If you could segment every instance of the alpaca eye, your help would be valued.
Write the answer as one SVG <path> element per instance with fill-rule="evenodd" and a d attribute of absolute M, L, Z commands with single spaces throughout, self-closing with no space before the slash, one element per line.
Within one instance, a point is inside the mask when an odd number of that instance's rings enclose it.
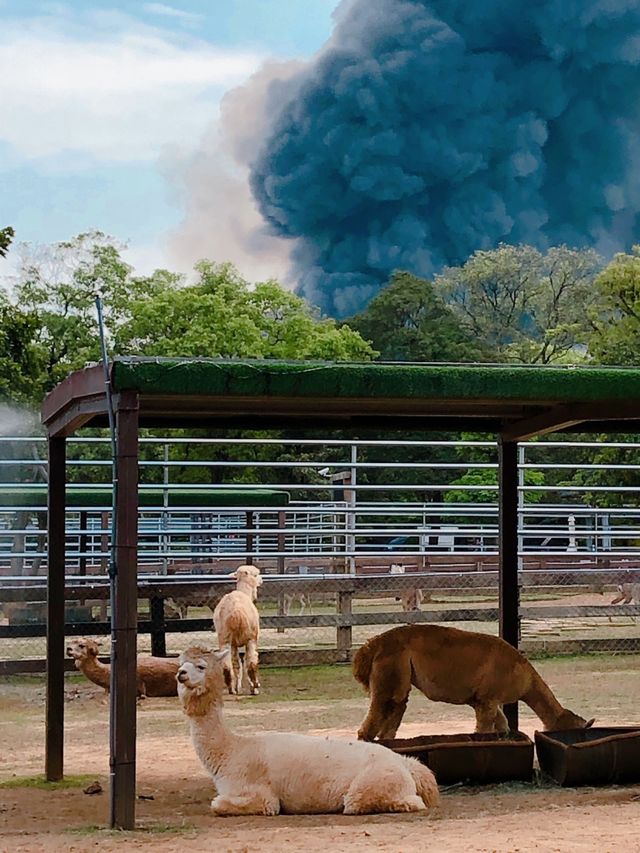
<path fill-rule="evenodd" d="M 197 669 L 203 671 L 206 669 L 206 666 L 202 664 L 198 664 L 200 665 L 197 665 Z"/>

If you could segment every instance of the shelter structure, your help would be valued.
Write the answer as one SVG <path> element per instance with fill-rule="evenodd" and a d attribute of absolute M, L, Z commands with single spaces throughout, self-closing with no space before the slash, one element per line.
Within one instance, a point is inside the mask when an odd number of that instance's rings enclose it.
<path fill-rule="evenodd" d="M 115 562 L 112 573 L 112 680 L 110 726 L 111 826 L 127 829 L 135 825 L 137 557 L 138 535 L 138 434 L 140 427 L 201 427 L 271 429 L 335 429 L 407 431 L 473 431 L 497 434 L 499 451 L 499 634 L 514 646 L 519 645 L 517 442 L 559 430 L 614 432 L 640 429 L 640 370 L 617 368 L 375 363 L 371 364 L 195 359 L 119 358 L 109 366 L 109 380 L 115 412 Z M 46 778 L 53 781 L 63 776 L 65 533 L 65 475 L 66 439 L 82 427 L 108 425 L 108 397 L 102 365 L 74 372 L 47 396 L 41 411 L 48 438 L 49 470 L 48 515 L 49 546 L 47 655 Z M 507 709 L 511 728 L 517 728 L 517 705 Z"/>

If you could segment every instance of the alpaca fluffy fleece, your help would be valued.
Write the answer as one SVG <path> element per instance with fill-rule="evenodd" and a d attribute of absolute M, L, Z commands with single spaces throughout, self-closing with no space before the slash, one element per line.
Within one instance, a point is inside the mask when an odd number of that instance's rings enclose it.
<path fill-rule="evenodd" d="M 260 689 L 258 674 L 258 644 L 260 628 L 259 614 L 254 602 L 257 598 L 257 589 L 263 582 L 259 570 L 251 565 L 242 565 L 229 576 L 236 579 L 236 590 L 223 596 L 213 612 L 213 620 L 220 650 L 230 650 L 231 660 L 225 664 L 225 678 L 229 693 L 238 695 L 241 691 L 243 671 L 239 651 L 244 646 L 247 664 L 247 673 L 251 687 L 251 694 L 258 694 Z"/>
<path fill-rule="evenodd" d="M 339 740 L 299 734 L 266 732 L 252 735 L 234 734 L 224 723 L 222 708 L 224 685 L 223 663 L 226 652 L 209 653 L 195 646 L 182 653 L 178 675 L 179 695 L 190 722 L 193 745 L 200 760 L 213 779 L 218 794 L 210 805 L 217 815 L 259 814 L 263 815 L 340 813 L 355 814 L 420 811 L 435 805 L 438 800 L 438 788 L 432 772 L 416 760 L 398 755 L 382 746 L 354 740 Z"/>
<path fill-rule="evenodd" d="M 436 625 L 412 625 L 394 628 L 367 641 L 356 653 L 353 660 L 353 674 L 371 696 L 370 707 L 357 735 L 361 740 L 386 739 L 394 737 L 401 723 L 412 685 L 433 701 L 470 705 L 476 712 L 476 732 L 507 732 L 509 727 L 501 706 L 522 700 L 539 716 L 548 730 L 589 727 L 592 723 L 562 706 L 540 675 L 522 654 L 503 640 L 489 635 Z"/>
<path fill-rule="evenodd" d="M 177 695 L 176 676 L 179 664 L 176 660 L 148 656 L 137 658 L 137 696 L 142 697 L 168 697 Z M 103 687 L 108 692 L 110 688 L 110 677 L 111 669 L 110 664 L 103 663 L 98 659 L 99 651 L 99 645 L 95 641 L 85 638 L 78 638 L 67 643 L 67 655 L 75 660 L 75 666 L 91 681 Z"/>

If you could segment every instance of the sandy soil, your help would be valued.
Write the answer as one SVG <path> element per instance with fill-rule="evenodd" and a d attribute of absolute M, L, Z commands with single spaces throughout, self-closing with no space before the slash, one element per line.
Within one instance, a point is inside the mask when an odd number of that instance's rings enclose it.
<path fill-rule="evenodd" d="M 215 818 L 208 809 L 214 788 L 194 755 L 177 700 L 147 700 L 138 712 L 138 832 L 117 834 L 105 830 L 108 812 L 108 710 L 100 691 L 82 682 L 69 684 L 66 711 L 66 772 L 86 777 L 77 787 L 57 791 L 28 787 L 0 788 L 0 852 L 35 853 L 42 851 L 105 851 L 146 849 L 156 851 L 259 851 L 263 853 L 378 850 L 402 853 L 427 849 L 450 853 L 556 851 L 563 853 L 623 853 L 640 850 L 640 787 L 562 789 L 546 785 L 505 785 L 482 788 L 452 788 L 443 794 L 441 807 L 429 816 L 326 817 Z M 277 675 L 265 670 L 263 681 L 268 692 L 257 701 L 245 697 L 227 702 L 227 720 L 235 730 L 280 729 L 351 735 L 366 709 L 366 699 L 354 691 L 348 671 L 335 668 L 329 672 L 294 671 Z M 621 657 L 542 662 L 539 668 L 558 691 L 562 700 L 579 711 L 596 711 L 599 724 L 640 723 L 640 657 Z M 23 679 L 0 683 L 0 780 L 41 773 L 43 757 L 44 692 L 40 681 Z M 428 702 L 414 694 L 400 735 L 470 731 L 471 710 Z M 521 728 L 531 735 L 539 722 L 524 708 Z M 105 790 L 90 797 L 81 789 L 96 778 Z M 318 686 L 324 677 L 332 679 L 332 694 Z"/>

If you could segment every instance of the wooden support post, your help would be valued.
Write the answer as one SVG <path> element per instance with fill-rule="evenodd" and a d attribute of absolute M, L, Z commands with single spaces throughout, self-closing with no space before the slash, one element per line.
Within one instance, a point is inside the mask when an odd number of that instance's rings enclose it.
<path fill-rule="evenodd" d="M 112 580 L 112 614 L 111 690 L 110 727 L 110 824 L 113 829 L 135 829 L 136 721 L 137 601 L 138 459 L 138 400 L 136 394 L 126 393 L 119 396 L 116 412 L 116 509 L 115 576 Z"/>
<path fill-rule="evenodd" d="M 165 602 L 163 597 L 153 596 L 149 600 L 150 610 L 151 632 L 151 655 L 159 657 L 166 657 L 166 643 Z"/>
<path fill-rule="evenodd" d="M 518 566 L 518 442 L 506 441 L 499 437 L 498 446 L 499 471 L 499 636 L 517 649 L 519 644 L 519 589 Z M 518 730 L 518 704 L 505 705 L 504 711 L 512 731 Z"/>
<path fill-rule="evenodd" d="M 246 563 L 249 565 L 253 565 L 254 557 L 253 553 L 254 545 L 254 536 L 253 531 L 255 524 L 253 511 L 250 510 L 246 512 Z"/>
<path fill-rule="evenodd" d="M 337 627 L 337 648 L 339 653 L 341 653 L 341 659 L 350 660 L 352 648 L 352 625 Z M 337 613 L 341 615 L 352 615 L 352 591 L 340 591 L 337 595 Z"/>
<path fill-rule="evenodd" d="M 47 588 L 47 677 L 45 775 L 47 781 L 60 781 L 63 776 L 64 724 L 65 588 L 66 482 L 66 441 L 64 437 L 50 437 L 48 442 L 49 487 L 48 492 L 48 565 Z"/>

